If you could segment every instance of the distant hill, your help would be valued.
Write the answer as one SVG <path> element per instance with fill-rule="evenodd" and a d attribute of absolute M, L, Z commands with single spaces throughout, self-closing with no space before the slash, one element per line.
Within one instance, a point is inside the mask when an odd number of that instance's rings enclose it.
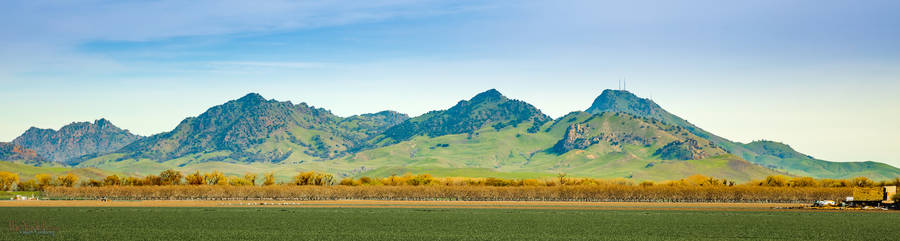
<path fill-rule="evenodd" d="M 508 126 L 515 126 L 525 123 L 539 126 L 544 123 L 551 121 L 550 117 L 544 114 L 540 110 L 525 102 L 517 100 L 509 99 L 493 88 L 473 97 L 467 101 L 463 100 L 447 110 L 433 111 L 405 121 L 386 130 L 383 137 L 390 143 L 407 140 L 416 135 L 423 135 L 432 137 L 453 134 L 471 133 L 488 126 L 498 129 Z M 536 132 L 537 128 L 530 131 Z"/>
<path fill-rule="evenodd" d="M 342 156 L 353 150 L 363 147 L 370 136 L 382 132 L 389 127 L 407 119 L 406 115 L 390 111 L 341 118 L 324 109 L 310 106 L 305 103 L 296 104 L 266 99 L 254 92 L 245 96 L 211 108 L 198 116 L 185 119 L 172 131 L 151 136 L 131 144 L 113 154 L 84 160 L 86 165 L 99 165 L 104 161 L 131 159 L 161 162 L 175 159 L 182 165 L 214 161 L 241 162 L 245 163 L 264 162 L 299 162 L 330 159 Z"/>
<path fill-rule="evenodd" d="M 708 132 L 665 110 L 651 100 L 638 97 L 630 92 L 621 90 L 604 90 L 586 111 L 590 113 L 617 112 L 626 113 L 638 116 L 656 119 L 674 125 L 681 126 L 695 135 L 708 139 L 725 150 L 751 162 L 771 168 L 785 171 L 797 175 L 802 175 L 826 178 L 850 178 L 858 176 L 865 176 L 876 179 L 886 179 L 900 176 L 900 169 L 886 164 L 874 162 L 828 162 L 797 152 L 787 145 L 769 141 L 762 141 L 745 144 L 731 141 Z"/>
<path fill-rule="evenodd" d="M 0 161 L 0 170 L 16 173 L 19 175 L 20 181 L 29 180 L 33 179 L 38 174 L 60 175 L 67 173 L 73 173 L 84 179 L 90 178 L 101 179 L 109 175 L 114 174 L 97 168 L 75 168 L 58 165 L 54 163 L 47 165 L 42 164 L 35 167 L 35 163 L 20 160 L 0 159 L 6 161 Z"/>
<path fill-rule="evenodd" d="M 57 130 L 32 127 L 20 136 L 13 140 L 12 142 L 27 148 L 35 150 L 38 155 L 50 161 L 61 163 L 80 156 L 91 154 L 105 154 L 119 149 L 143 137 L 135 135 L 126 130 L 118 128 L 109 121 L 105 119 L 100 119 L 93 122 L 75 122 L 65 126 Z"/>
<path fill-rule="evenodd" d="M 758 164 L 772 168 L 786 170 L 796 175 L 809 176 L 813 176 L 823 178 L 847 178 L 860 176 L 864 176 L 876 179 L 888 179 L 900 176 L 900 169 L 887 164 L 869 161 L 865 162 L 832 162 L 820 160 L 808 155 L 803 154 L 796 151 L 789 146 L 785 144 L 777 142 L 776 141 L 756 141 L 743 145 L 751 151 L 744 153 L 746 159 Z"/>

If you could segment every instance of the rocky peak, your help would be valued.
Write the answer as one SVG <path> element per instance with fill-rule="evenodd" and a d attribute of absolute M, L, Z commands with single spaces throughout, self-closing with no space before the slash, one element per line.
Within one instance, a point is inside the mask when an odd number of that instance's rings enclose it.
<path fill-rule="evenodd" d="M 62 162 L 72 158 L 88 154 L 102 153 L 106 153 L 114 151 L 142 137 L 130 133 L 129 131 L 118 128 L 106 119 L 99 119 L 92 122 L 74 122 L 68 125 L 61 127 L 58 131 L 51 129 L 44 129 L 32 127 L 20 136 L 13 140 L 13 143 L 20 145 L 26 148 L 35 150 L 37 154 L 51 161 L 58 162 Z"/>
<path fill-rule="evenodd" d="M 108 120 L 104 118 L 99 118 L 101 119 L 95 120 L 93 124 L 97 126 L 104 127 L 111 125 L 111 122 Z"/>
<path fill-rule="evenodd" d="M 248 94 L 236 100 L 237 102 L 248 103 L 259 103 L 267 101 L 264 97 L 257 93 L 248 93 Z"/>
<path fill-rule="evenodd" d="M 659 105 L 648 99 L 639 97 L 630 92 L 623 90 L 613 90 L 607 89 L 602 92 L 602 94 L 595 99 L 591 107 L 586 110 L 586 112 L 597 114 L 604 112 L 623 112 L 638 116 L 651 117 L 657 117 L 665 112 Z"/>
<path fill-rule="evenodd" d="M 478 94 L 469 100 L 469 102 L 475 103 L 490 102 L 502 101 L 506 99 L 507 98 L 500 93 L 500 92 L 495 89 L 490 89 L 486 91 Z"/>
<path fill-rule="evenodd" d="M 668 112 L 653 101 L 649 99 L 639 97 L 630 92 L 623 90 L 611 90 L 607 89 L 602 92 L 602 94 L 595 99 L 591 107 L 584 111 L 593 114 L 599 114 L 605 112 L 614 112 L 625 113 L 636 116 L 655 119 L 666 123 L 672 125 L 680 126 L 686 128 L 692 133 L 704 138 L 712 138 L 719 142 L 728 142 L 727 140 L 713 136 L 709 133 L 697 127 L 685 120 L 675 115 Z"/>

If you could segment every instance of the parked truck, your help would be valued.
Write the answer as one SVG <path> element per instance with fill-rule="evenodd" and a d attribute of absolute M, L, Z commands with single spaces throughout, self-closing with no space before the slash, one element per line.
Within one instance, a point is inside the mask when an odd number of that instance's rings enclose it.
<path fill-rule="evenodd" d="M 882 187 L 862 188 L 853 188 L 853 196 L 847 198 L 845 203 L 849 206 L 854 207 L 874 207 L 893 208 L 897 208 L 897 203 L 895 203 L 894 197 L 897 193 L 897 186 L 886 186 Z"/>

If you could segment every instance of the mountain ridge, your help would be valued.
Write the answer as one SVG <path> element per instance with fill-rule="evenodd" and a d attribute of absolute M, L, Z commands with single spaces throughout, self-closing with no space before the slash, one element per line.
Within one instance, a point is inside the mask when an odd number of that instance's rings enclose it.
<path fill-rule="evenodd" d="M 74 122 L 64 126 L 57 130 L 32 127 L 27 130 L 21 135 L 11 142 L 34 150 L 41 156 L 52 162 L 62 163 L 74 158 L 88 154 L 99 153 L 106 153 L 114 151 L 142 138 L 141 136 L 132 134 L 127 130 L 121 129 L 104 118 L 90 122 Z"/>
<path fill-rule="evenodd" d="M 380 132 L 389 126 L 407 119 L 407 115 L 391 111 L 357 115 L 345 118 L 334 115 L 329 110 L 308 105 L 304 102 L 297 104 L 287 101 L 268 100 L 256 93 L 250 93 L 244 96 L 210 108 L 196 117 L 189 117 L 185 119 L 171 131 L 153 135 L 123 148 L 116 152 L 126 154 L 114 159 L 148 159 L 160 162 L 192 156 L 190 162 L 199 162 L 228 160 L 238 162 L 259 162 L 306 161 L 330 159 L 344 155 L 367 144 L 366 140 L 372 135 Z"/>

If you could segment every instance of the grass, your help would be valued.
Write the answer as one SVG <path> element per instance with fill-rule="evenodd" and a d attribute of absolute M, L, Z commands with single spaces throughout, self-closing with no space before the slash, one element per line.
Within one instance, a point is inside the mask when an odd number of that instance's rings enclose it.
<path fill-rule="evenodd" d="M 28 180 L 33 179 L 36 174 L 43 174 L 58 175 L 68 173 L 73 173 L 81 177 L 101 178 L 111 173 L 110 172 L 96 168 L 79 168 L 57 167 L 38 167 L 16 162 L 0 161 L 0 170 L 15 173 L 19 175 L 20 180 Z"/>
<path fill-rule="evenodd" d="M 40 193 L 36 191 L 0 191 L 0 200 L 10 200 L 8 199 L 13 198 L 17 195 L 21 195 L 24 196 L 31 197 L 32 195 L 36 197 L 40 197 Z"/>
<path fill-rule="evenodd" d="M 804 240 L 890 240 L 897 237 L 884 229 L 884 224 L 895 222 L 900 214 L 891 212 L 804 212 L 782 211 L 700 211 L 678 210 L 556 210 L 472 209 L 336 208 L 77 208 L 73 207 L 35 208 L 16 207 L 12 208 L 0 208 L 0 220 L 6 225 L 9 221 L 44 224 L 59 229 L 54 235 L 25 235 L 4 230 L 0 234 L 0 240 L 38 239 L 57 240 L 340 240 L 770 240 L 781 239 Z"/>
<path fill-rule="evenodd" d="M 531 178 L 552 178 L 558 175 L 554 173 L 542 173 L 520 172 L 499 172 L 486 168 L 449 168 L 427 167 L 412 167 L 394 168 L 388 167 L 386 168 L 380 168 L 357 175 L 357 177 L 361 177 L 365 176 L 372 177 L 387 177 L 393 175 L 403 175 L 407 173 L 419 174 L 420 173 L 426 173 L 438 177 L 485 177 L 508 178 L 516 178 L 520 179 Z"/>

